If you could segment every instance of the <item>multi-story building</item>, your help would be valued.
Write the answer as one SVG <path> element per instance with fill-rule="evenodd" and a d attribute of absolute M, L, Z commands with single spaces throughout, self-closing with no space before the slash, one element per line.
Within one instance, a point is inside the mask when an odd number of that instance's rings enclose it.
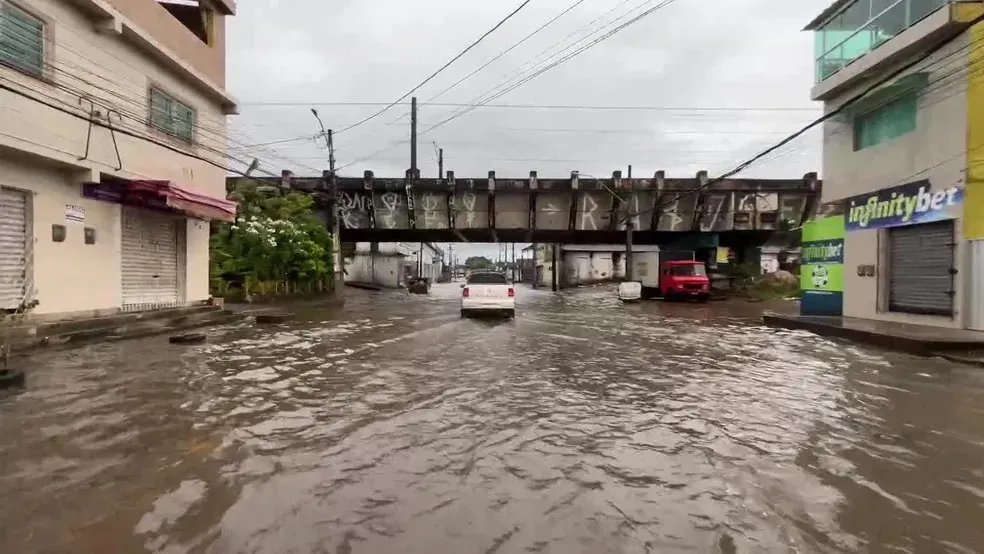
<path fill-rule="evenodd" d="M 188 304 L 208 299 L 209 219 L 234 219 L 236 205 L 225 199 L 226 116 L 236 112 L 236 102 L 225 89 L 225 21 L 236 11 L 232 0 L 205 0 L 177 3 L 154 0 L 0 0 L 0 311 L 37 301 L 34 314 L 52 317 L 76 317 Z"/>
<path fill-rule="evenodd" d="M 956 328 L 984 329 L 984 174 L 984 22 L 984 3 L 977 1 L 933 0 L 837 0 L 806 27 L 815 34 L 815 83 L 810 94 L 813 100 L 822 101 L 829 118 L 823 125 L 823 201 L 844 213 L 843 252 L 834 247 L 827 251 L 830 261 L 842 262 L 843 316 Z"/>

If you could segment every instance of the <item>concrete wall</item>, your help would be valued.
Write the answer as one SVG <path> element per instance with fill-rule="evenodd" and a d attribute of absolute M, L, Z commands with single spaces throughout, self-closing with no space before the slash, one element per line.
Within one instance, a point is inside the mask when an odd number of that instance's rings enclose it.
<path fill-rule="evenodd" d="M 212 44 L 207 44 L 203 42 L 174 17 L 155 0 L 105 0 L 122 15 L 171 52 L 175 57 L 203 74 L 203 76 L 220 86 L 225 86 L 226 74 L 226 23 L 225 16 L 215 13 L 212 18 Z"/>
<path fill-rule="evenodd" d="M 967 100 L 966 96 L 968 33 L 964 33 L 941 50 L 905 73 L 928 72 L 930 84 L 921 92 L 916 130 L 893 140 L 854 152 L 853 119 L 847 116 L 838 116 L 824 124 L 823 163 L 824 172 L 823 202 L 832 202 L 927 178 L 933 191 L 949 188 L 963 182 L 967 161 Z M 963 327 L 963 315 L 960 309 L 964 287 L 958 282 L 955 302 L 957 313 L 955 318 L 888 312 L 879 305 L 879 298 L 887 288 L 888 271 L 882 271 L 887 265 L 878 245 L 887 244 L 883 230 L 872 229 L 847 232 L 844 249 L 844 316 L 950 327 Z M 871 85 L 872 77 L 846 90 L 824 105 L 829 112 Z M 962 217 L 957 220 L 956 268 L 963 267 L 963 245 L 957 238 L 962 236 Z M 856 267 L 863 264 L 875 264 L 879 269 L 877 278 L 858 277 Z M 884 67 L 887 73 L 895 67 Z"/>
<path fill-rule="evenodd" d="M 394 255 L 383 256 L 379 255 L 358 254 L 346 260 L 345 267 L 346 273 L 345 282 L 369 283 L 389 288 L 398 288 L 403 282 L 401 276 L 403 269 L 403 257 Z"/>

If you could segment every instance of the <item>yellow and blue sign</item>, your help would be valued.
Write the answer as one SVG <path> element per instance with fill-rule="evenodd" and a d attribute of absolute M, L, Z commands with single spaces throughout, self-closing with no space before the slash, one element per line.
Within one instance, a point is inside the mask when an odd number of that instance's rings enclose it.
<path fill-rule="evenodd" d="M 800 272 L 800 286 L 803 291 L 800 304 L 800 311 L 802 315 L 840 316 L 843 312 L 845 215 L 834 215 L 806 222 L 802 229 L 802 248 Z"/>
<path fill-rule="evenodd" d="M 962 205 L 964 188 L 958 185 L 933 192 L 929 180 L 921 180 L 863 195 L 856 196 L 846 200 L 846 217 L 845 228 L 847 232 L 868 229 L 877 229 L 952 219 L 956 216 L 952 208 Z"/>

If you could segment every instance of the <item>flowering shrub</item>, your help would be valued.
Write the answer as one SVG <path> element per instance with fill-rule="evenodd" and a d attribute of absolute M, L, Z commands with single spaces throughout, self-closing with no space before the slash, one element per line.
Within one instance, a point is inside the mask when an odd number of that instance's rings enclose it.
<path fill-rule="evenodd" d="M 264 195 L 253 185 L 242 185 L 231 195 L 240 202 L 239 217 L 235 223 L 221 223 L 213 226 L 211 245 L 211 273 L 213 293 L 223 294 L 230 288 L 240 288 L 248 294 L 270 287 L 269 283 L 275 283 L 276 288 L 321 283 L 332 283 L 332 240 L 324 222 L 317 218 L 312 209 L 313 200 L 309 195 L 293 192 L 272 196 Z"/>

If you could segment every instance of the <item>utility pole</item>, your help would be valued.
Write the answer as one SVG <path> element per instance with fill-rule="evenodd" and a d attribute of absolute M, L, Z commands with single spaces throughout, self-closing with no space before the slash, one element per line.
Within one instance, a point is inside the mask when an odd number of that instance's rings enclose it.
<path fill-rule="evenodd" d="M 416 179 L 418 167 L 417 164 L 417 98 L 412 96 L 411 105 L 411 131 L 410 158 L 411 180 Z"/>
<path fill-rule="evenodd" d="M 515 284 L 516 281 L 516 271 L 517 269 L 515 243 L 514 241 L 512 244 L 512 279 Z"/>
<path fill-rule="evenodd" d="M 418 253 L 418 272 L 417 274 L 418 278 L 423 278 L 423 257 L 424 243 L 421 241 L 420 246 Z"/>
<path fill-rule="evenodd" d="M 443 148 L 439 148 L 438 153 L 438 176 L 439 180 L 443 180 L 444 176 L 443 165 Z"/>
<path fill-rule="evenodd" d="M 625 261 L 625 277 L 626 281 L 633 281 L 633 270 L 632 272 L 633 264 L 633 223 L 629 220 L 626 224 L 626 230 Z"/>
<path fill-rule="evenodd" d="M 627 178 L 630 179 L 632 178 L 632 164 L 628 165 L 627 174 Z"/>
<path fill-rule="evenodd" d="M 329 168 L 333 175 L 335 172 L 335 157 L 334 152 L 333 133 L 333 129 L 327 129 L 327 142 L 329 153 Z"/>
<path fill-rule="evenodd" d="M 448 249 L 448 254 L 450 269 L 450 273 L 451 281 L 454 281 L 455 277 L 455 271 L 453 251 L 453 246 L 449 244 Z"/>

